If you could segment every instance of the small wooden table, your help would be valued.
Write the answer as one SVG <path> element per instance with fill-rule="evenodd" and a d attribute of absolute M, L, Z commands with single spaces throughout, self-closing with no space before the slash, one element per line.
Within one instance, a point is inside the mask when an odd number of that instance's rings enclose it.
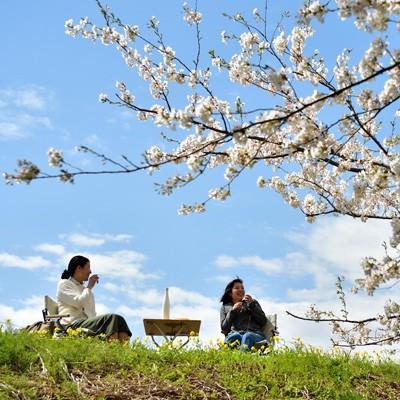
<path fill-rule="evenodd" d="M 200 328 L 201 320 L 175 319 L 143 319 L 145 334 L 151 336 L 153 342 L 157 347 L 161 347 L 154 338 L 154 336 L 163 336 L 165 340 L 171 343 L 179 336 L 186 337 L 186 340 L 179 348 L 183 347 L 188 343 L 191 336 L 198 336 Z"/>

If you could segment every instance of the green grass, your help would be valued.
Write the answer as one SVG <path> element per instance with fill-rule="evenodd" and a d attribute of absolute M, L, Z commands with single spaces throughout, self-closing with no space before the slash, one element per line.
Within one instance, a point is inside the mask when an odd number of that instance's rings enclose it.
<path fill-rule="evenodd" d="M 390 360 L 373 361 L 361 356 L 351 357 L 343 353 L 328 354 L 301 346 L 287 347 L 263 356 L 256 353 L 242 353 L 236 350 L 220 349 L 215 346 L 200 346 L 187 350 L 178 350 L 165 347 L 156 351 L 139 342 L 126 346 L 116 343 L 111 343 L 94 338 L 67 337 L 58 340 L 33 334 L 0 332 L 0 399 L 174 399 L 372 399 L 400 399 L 400 365 Z"/>

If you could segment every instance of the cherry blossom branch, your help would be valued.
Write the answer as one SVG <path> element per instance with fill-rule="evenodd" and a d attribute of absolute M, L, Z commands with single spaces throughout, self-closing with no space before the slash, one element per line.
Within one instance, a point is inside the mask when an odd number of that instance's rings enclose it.
<path fill-rule="evenodd" d="M 400 61 L 379 70 L 367 77 L 351 84 L 332 93 L 321 97 L 311 102 L 306 104 L 299 108 L 281 117 L 274 118 L 251 123 L 247 127 L 238 129 L 238 131 L 243 131 L 252 127 L 260 125 L 269 122 L 278 122 L 286 120 L 291 117 L 319 103 L 338 96 L 346 92 L 355 87 L 374 79 L 380 75 L 381 75 L 396 68 L 400 67 Z"/>
<path fill-rule="evenodd" d="M 374 340 L 373 339 L 367 342 L 361 343 L 348 344 L 340 343 L 333 341 L 332 342 L 335 347 L 350 348 L 361 347 L 370 346 L 374 346 L 386 344 L 392 344 L 398 342 L 400 338 L 400 335 L 396 335 L 394 336 L 390 336 L 382 339 Z"/>
<path fill-rule="evenodd" d="M 288 315 L 297 319 L 306 321 L 319 322 L 337 322 L 355 324 L 365 324 L 371 322 L 378 321 L 378 317 L 373 317 L 359 320 L 355 320 L 344 318 L 346 319 L 340 318 L 317 318 L 319 319 L 313 318 L 303 317 L 292 313 L 288 311 L 285 311 Z M 390 320 L 391 319 L 396 319 L 400 318 L 400 314 L 396 315 L 386 317 Z"/>

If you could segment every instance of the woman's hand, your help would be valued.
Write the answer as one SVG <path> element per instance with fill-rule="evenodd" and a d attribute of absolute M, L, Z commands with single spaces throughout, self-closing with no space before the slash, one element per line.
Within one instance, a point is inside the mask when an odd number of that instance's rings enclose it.
<path fill-rule="evenodd" d="M 242 302 L 236 302 L 233 306 L 233 310 L 235 310 L 240 311 L 242 307 Z"/>
<path fill-rule="evenodd" d="M 88 280 L 88 285 L 86 286 L 90 289 L 92 289 L 99 281 L 99 276 L 96 274 L 94 274 L 90 276 Z"/>
<path fill-rule="evenodd" d="M 248 303 L 249 303 L 253 302 L 253 299 L 251 295 L 247 294 L 246 294 L 243 299 L 242 301 Z"/>

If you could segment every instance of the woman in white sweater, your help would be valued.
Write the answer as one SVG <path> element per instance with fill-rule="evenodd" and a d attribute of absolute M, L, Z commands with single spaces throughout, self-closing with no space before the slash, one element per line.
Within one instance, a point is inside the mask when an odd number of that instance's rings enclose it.
<path fill-rule="evenodd" d="M 90 261 L 85 257 L 77 255 L 70 260 L 68 267 L 62 274 L 61 279 L 58 284 L 57 293 L 57 302 L 60 315 L 69 315 L 69 317 L 64 317 L 61 321 L 66 328 L 70 327 L 75 329 L 79 327 L 88 329 L 95 335 L 106 334 L 109 339 L 116 339 L 127 342 L 132 334 L 125 320 L 122 316 L 115 314 L 105 314 L 96 316 L 94 295 L 92 290 L 99 281 L 99 276 L 95 274 L 91 275 Z M 82 283 L 88 282 L 86 286 Z"/>

